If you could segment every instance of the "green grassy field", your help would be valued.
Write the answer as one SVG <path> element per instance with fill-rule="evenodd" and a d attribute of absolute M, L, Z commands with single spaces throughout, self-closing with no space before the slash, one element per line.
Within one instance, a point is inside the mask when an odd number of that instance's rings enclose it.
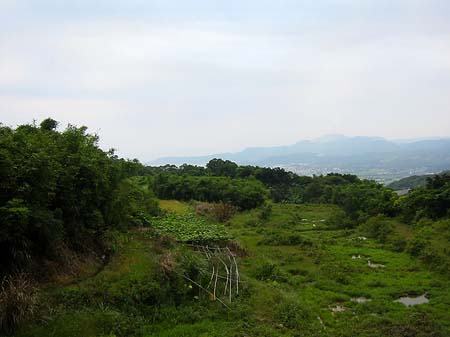
<path fill-rule="evenodd" d="M 97 275 L 67 286 L 53 285 L 41 291 L 40 319 L 18 330 L 17 336 L 41 337 L 54 336 L 178 336 L 409 336 L 450 336 L 450 280 L 409 254 L 392 250 L 355 230 L 334 230 L 326 223 L 336 210 L 335 206 L 274 204 L 269 215 L 258 209 L 236 214 L 225 226 L 225 230 L 236 241 L 234 245 L 242 281 L 240 291 L 226 307 L 206 294 L 180 275 L 202 267 L 202 256 L 190 247 L 167 238 L 156 237 L 150 230 L 133 231 L 125 234 L 116 234 L 112 241 L 116 252 L 107 266 Z M 403 295 L 417 296 L 424 294 L 429 298 L 429 303 L 409 307 L 394 301 Z M 191 211 L 187 205 L 179 202 L 165 201 L 161 206 L 180 215 Z M 408 240 L 413 237 L 412 229 L 396 223 L 395 230 Z M 439 238 L 436 243 L 441 251 L 445 251 L 445 242 Z"/>
<path fill-rule="evenodd" d="M 187 212 L 189 210 L 189 206 L 185 203 L 175 200 L 159 200 L 159 206 L 164 210 L 176 213 L 177 214 L 183 214 Z"/>

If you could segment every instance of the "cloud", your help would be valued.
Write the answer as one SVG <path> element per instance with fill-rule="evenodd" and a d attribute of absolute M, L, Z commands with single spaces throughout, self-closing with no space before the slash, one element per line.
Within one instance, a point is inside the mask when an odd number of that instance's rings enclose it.
<path fill-rule="evenodd" d="M 105 147 L 118 147 L 122 155 L 148 160 L 160 155 L 193 154 L 237 150 L 246 146 L 292 143 L 303 137 L 317 137 L 324 133 L 370 134 L 391 137 L 448 136 L 450 131 L 450 26 L 448 2 L 435 0 L 361 1 L 352 0 L 292 1 L 126 1 L 84 1 L 70 2 L 45 0 L 41 1 L 0 1 L 0 16 L 5 27 L 0 33 L 0 113 L 2 121 L 11 124 L 25 122 L 50 115 L 61 121 L 87 125 L 99 132 Z"/>

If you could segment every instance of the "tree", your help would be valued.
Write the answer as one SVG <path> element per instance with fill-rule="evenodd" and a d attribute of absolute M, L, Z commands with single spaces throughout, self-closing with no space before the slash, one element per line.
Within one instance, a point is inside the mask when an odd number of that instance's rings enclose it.
<path fill-rule="evenodd" d="M 219 176 L 236 177 L 238 169 L 238 165 L 232 161 L 219 159 L 216 158 L 211 160 L 207 163 L 206 167 L 210 172 L 213 176 Z"/>
<path fill-rule="evenodd" d="M 58 125 L 58 123 L 56 120 L 49 118 L 47 118 L 41 122 L 40 126 L 42 130 L 51 131 L 56 129 Z"/>
<path fill-rule="evenodd" d="M 112 151 L 105 152 L 98 147 L 98 137 L 87 133 L 87 127 L 77 127 L 70 125 L 61 133 L 56 130 L 57 122 L 49 118 L 41 123 L 39 128 L 34 124 L 21 125 L 14 129 L 0 125 L 0 254 L 2 261 L 0 265 L 0 276 L 16 268 L 21 269 L 26 267 L 29 262 L 45 259 L 59 259 L 58 247 L 65 246 L 75 251 L 91 251 L 101 237 L 103 232 L 109 228 L 131 226 L 139 223 L 145 214 L 156 213 L 155 198 L 136 184 L 124 182 L 129 176 L 143 171 L 144 166 L 137 161 L 127 161 L 117 158 Z"/>

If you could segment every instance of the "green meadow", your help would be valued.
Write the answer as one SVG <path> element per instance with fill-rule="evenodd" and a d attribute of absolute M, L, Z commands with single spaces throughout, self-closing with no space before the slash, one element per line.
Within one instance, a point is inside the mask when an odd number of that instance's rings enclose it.
<path fill-rule="evenodd" d="M 47 285 L 40 290 L 40 304 L 38 318 L 21 327 L 15 335 L 20 337 L 77 336 L 284 336 L 450 336 L 450 281 L 448 276 L 408 253 L 364 235 L 360 229 L 337 229 L 329 223 L 338 210 L 334 205 L 314 205 L 272 204 L 269 209 L 261 208 L 236 213 L 224 224 L 218 225 L 206 216 L 195 215 L 192 204 L 170 201 L 161 201 L 165 214 L 152 220 L 148 226 L 124 232 L 113 232 L 108 239 L 112 250 L 110 260 L 98 273 L 86 273 L 68 284 L 54 283 Z M 239 293 L 233 292 L 231 299 L 222 293 L 223 285 L 215 300 L 208 291 L 209 266 L 204 254 L 185 242 L 190 230 L 193 236 L 191 242 L 208 242 L 209 247 L 230 247 L 239 267 Z M 409 307 L 395 300 L 405 296 L 416 297 L 424 295 L 430 302 Z M 395 234 L 405 238 L 406 242 L 414 237 L 414 230 L 406 228 L 396 220 L 390 220 L 395 222 Z"/>

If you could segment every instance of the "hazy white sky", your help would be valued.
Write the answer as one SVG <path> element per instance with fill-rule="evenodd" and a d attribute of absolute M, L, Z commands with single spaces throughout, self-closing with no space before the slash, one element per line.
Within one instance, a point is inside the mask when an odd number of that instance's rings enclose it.
<path fill-rule="evenodd" d="M 99 132 L 104 148 L 115 147 L 121 156 L 138 158 L 144 162 L 159 156 L 204 154 L 239 150 L 245 147 L 288 144 L 330 133 L 383 136 L 389 138 L 407 138 L 437 136 L 450 136 L 450 0 L 99 0 L 55 1 L 47 0 L 0 0 L 0 122 L 11 126 L 50 116 L 64 124 L 87 125 L 91 132 Z"/>

